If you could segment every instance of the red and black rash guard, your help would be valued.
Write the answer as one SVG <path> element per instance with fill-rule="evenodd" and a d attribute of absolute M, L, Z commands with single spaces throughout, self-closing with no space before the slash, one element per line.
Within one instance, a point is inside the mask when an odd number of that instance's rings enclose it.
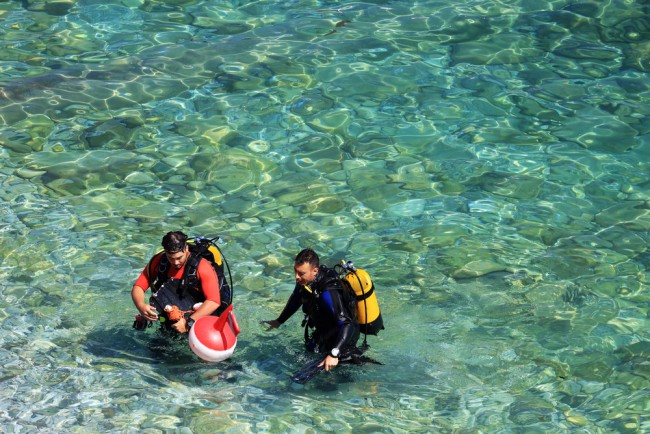
<path fill-rule="evenodd" d="M 218 281 L 216 272 L 210 263 L 205 258 L 200 260 L 197 270 L 197 277 L 200 283 L 198 290 L 202 290 L 206 300 L 210 300 L 220 305 L 220 294 Z M 150 263 L 151 267 L 147 265 L 134 284 L 142 288 L 146 291 L 150 286 L 153 280 L 149 274 L 149 268 L 151 268 L 152 276 L 157 276 L 159 266 L 163 253 L 155 256 Z M 167 278 L 182 279 L 187 261 L 180 269 L 170 266 L 167 273 Z"/>

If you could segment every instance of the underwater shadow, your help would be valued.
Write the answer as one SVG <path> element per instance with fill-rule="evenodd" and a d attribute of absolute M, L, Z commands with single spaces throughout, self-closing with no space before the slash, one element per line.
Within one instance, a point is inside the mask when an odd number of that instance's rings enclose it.
<path fill-rule="evenodd" d="M 194 362 L 199 359 L 192 353 L 187 344 L 187 337 L 172 335 L 153 328 L 145 330 L 135 330 L 129 325 L 121 325 L 119 326 L 93 330 L 87 334 L 84 348 L 88 353 L 101 360 L 122 360 L 149 364 L 158 363 L 184 364 L 190 362 Z"/>

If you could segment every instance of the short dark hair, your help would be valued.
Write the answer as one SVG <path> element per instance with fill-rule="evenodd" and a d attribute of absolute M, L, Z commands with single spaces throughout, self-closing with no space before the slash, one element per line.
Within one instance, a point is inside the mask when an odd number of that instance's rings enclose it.
<path fill-rule="evenodd" d="M 185 248 L 188 237 L 187 235 L 180 231 L 172 231 L 174 232 L 169 232 L 163 237 L 162 241 L 162 245 L 165 251 L 171 254 L 180 252 L 185 250 Z"/>
<path fill-rule="evenodd" d="M 308 248 L 299 252 L 295 259 L 295 264 L 300 265 L 304 263 L 309 263 L 310 267 L 319 268 L 319 257 L 312 249 Z"/>

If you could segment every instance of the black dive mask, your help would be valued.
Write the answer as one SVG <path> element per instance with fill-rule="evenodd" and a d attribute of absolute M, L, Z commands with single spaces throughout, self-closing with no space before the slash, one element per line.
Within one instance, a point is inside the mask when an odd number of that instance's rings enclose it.
<path fill-rule="evenodd" d="M 186 242 L 171 242 L 164 246 L 165 251 L 169 254 L 173 254 L 184 251 L 186 246 Z"/>

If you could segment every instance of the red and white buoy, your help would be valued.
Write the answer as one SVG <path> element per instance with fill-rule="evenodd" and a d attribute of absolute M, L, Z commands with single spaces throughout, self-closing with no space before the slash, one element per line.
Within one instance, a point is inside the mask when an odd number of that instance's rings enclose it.
<path fill-rule="evenodd" d="M 189 344 L 192 351 L 203 360 L 211 362 L 216 362 L 224 360 L 230 357 L 233 353 L 236 346 L 237 340 L 236 336 L 239 334 L 240 330 L 233 311 L 233 305 L 231 305 L 218 317 L 210 315 L 202 317 L 196 321 L 190 330 L 189 335 Z"/>

